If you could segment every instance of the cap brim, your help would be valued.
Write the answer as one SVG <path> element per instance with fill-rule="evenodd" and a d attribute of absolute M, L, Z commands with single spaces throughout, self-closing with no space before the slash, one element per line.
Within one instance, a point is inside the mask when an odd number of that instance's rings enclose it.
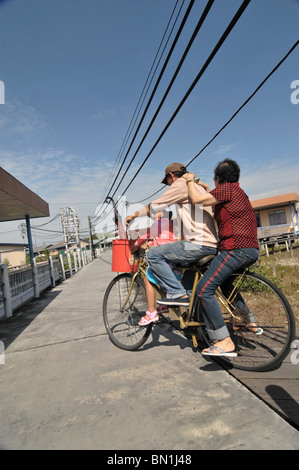
<path fill-rule="evenodd" d="M 167 184 L 167 176 L 165 176 L 163 180 L 162 179 L 161 184 Z"/>

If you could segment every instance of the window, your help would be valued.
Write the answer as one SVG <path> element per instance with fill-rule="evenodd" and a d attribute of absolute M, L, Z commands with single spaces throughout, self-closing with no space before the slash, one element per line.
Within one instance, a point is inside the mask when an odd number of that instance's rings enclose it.
<path fill-rule="evenodd" d="M 260 214 L 255 214 L 256 219 L 257 223 L 257 227 L 261 227 L 262 226 L 261 223 Z"/>
<path fill-rule="evenodd" d="M 285 224 L 287 223 L 285 211 L 284 209 L 280 210 L 270 211 L 268 212 L 269 218 L 270 226 L 276 225 L 280 225 Z"/>

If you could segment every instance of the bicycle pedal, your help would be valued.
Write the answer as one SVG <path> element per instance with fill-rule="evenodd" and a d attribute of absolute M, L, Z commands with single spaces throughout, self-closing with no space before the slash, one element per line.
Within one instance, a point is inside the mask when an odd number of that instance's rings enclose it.
<path fill-rule="evenodd" d="M 194 348 L 198 348 L 198 345 L 197 340 L 195 336 L 196 335 L 192 335 L 192 340 Z"/>

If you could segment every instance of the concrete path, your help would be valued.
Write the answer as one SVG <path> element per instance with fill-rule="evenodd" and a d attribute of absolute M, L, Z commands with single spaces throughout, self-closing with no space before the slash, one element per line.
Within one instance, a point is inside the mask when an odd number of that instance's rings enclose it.
<path fill-rule="evenodd" d="M 101 258 L 94 261 L 71 278 L 45 293 L 41 298 L 28 304 L 18 316 L 0 322 L 0 339 L 5 343 L 5 364 L 0 365 L 0 409 L 1 413 L 0 436 L 0 448 L 17 450 L 38 449 L 159 450 L 216 450 L 235 449 L 284 450 L 299 449 L 299 432 L 215 362 L 208 362 L 198 353 L 193 352 L 192 345 L 177 331 L 167 324 L 154 327 L 152 334 L 143 348 L 136 352 L 127 352 L 114 347 L 106 335 L 102 319 L 102 299 L 106 286 L 115 274 L 111 272 L 111 253 L 105 253 Z"/>

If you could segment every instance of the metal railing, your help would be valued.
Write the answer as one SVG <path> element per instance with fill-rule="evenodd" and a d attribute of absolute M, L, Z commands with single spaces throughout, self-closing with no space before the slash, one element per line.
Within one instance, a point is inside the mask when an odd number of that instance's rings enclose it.
<path fill-rule="evenodd" d="M 38 262 L 34 259 L 31 265 L 15 267 L 11 269 L 5 264 L 0 264 L 0 319 L 3 318 L 11 317 L 14 311 L 15 311 L 32 299 L 39 297 L 41 292 L 51 287 L 55 287 L 56 283 L 61 280 L 65 280 L 68 274 L 70 277 L 82 267 L 92 261 L 91 252 L 87 251 L 79 257 L 75 255 L 72 261 L 70 254 L 64 257 L 60 254 L 59 259 L 54 259 L 50 256 L 48 261 Z"/>
<path fill-rule="evenodd" d="M 273 236 L 277 236 L 279 235 L 288 233 L 293 234 L 294 232 L 294 228 L 292 224 L 288 223 L 288 224 L 273 225 L 273 226 L 258 227 L 257 231 L 258 233 L 258 238 L 265 238 Z M 298 229 L 298 227 L 295 228 Z"/>

